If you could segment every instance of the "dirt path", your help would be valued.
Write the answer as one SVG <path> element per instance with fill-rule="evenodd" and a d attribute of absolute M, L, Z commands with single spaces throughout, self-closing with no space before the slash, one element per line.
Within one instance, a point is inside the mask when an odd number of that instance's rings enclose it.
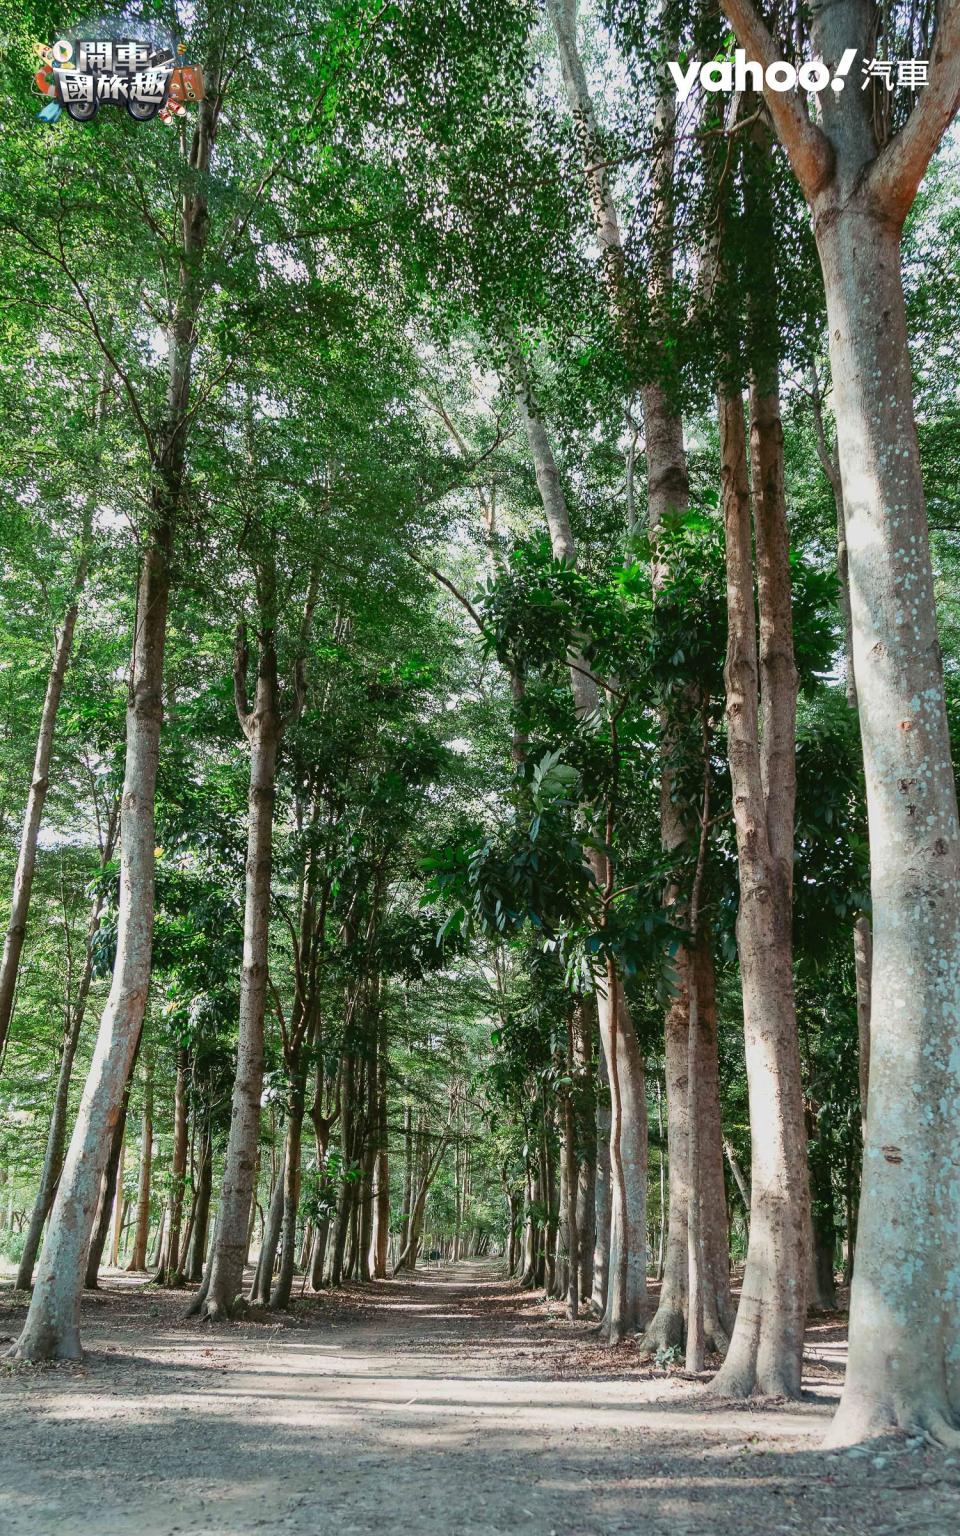
<path fill-rule="evenodd" d="M 571 1325 L 505 1283 L 492 1265 L 463 1266 L 299 1304 L 292 1320 L 212 1329 L 183 1321 L 184 1297 L 143 1290 L 118 1277 L 85 1305 L 84 1336 L 90 1354 L 83 1366 L 41 1370 L 5 1367 L 0 1374 L 0 1531 L 5 1536 L 245 1536 L 249 1533 L 298 1531 L 313 1536 L 359 1536 L 382 1529 L 414 1536 L 607 1536 L 763 1536 L 815 1530 L 833 1536 L 960 1531 L 960 1460 L 925 1447 L 895 1445 L 876 1452 L 828 1456 L 817 1448 L 836 1393 L 832 1335 L 812 1354 L 811 1394 L 798 1408 L 736 1410 L 699 1401 L 696 1385 L 642 1366 L 635 1354 L 597 1352 L 589 1325 Z M 14 1334 L 23 1310 L 0 1295 L 0 1334 Z"/>

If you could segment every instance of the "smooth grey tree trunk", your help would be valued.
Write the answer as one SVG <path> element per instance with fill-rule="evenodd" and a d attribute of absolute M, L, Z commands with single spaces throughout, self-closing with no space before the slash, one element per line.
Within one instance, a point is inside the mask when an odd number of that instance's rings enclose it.
<path fill-rule="evenodd" d="M 738 854 L 740 901 L 737 920 L 752 1147 L 752 1199 L 748 1253 L 740 1302 L 730 1347 L 711 1390 L 739 1398 L 754 1393 L 796 1398 L 801 1386 L 809 1212 L 801 1074 L 792 973 L 792 889 L 796 682 L 791 629 L 788 534 L 783 499 L 782 437 L 776 393 L 751 387 L 757 578 L 760 617 L 759 672 L 746 437 L 740 389 L 721 390 L 719 411 L 727 577 L 728 641 L 726 667 L 728 743 Z"/>
<path fill-rule="evenodd" d="M 241 627 L 233 666 L 237 714 L 250 748 L 243 952 L 240 992 L 238 1043 L 229 1135 L 216 1225 L 203 1301 L 197 1310 L 210 1319 L 228 1317 L 242 1292 L 250 1210 L 254 1189 L 264 1065 L 264 1024 L 269 974 L 269 933 L 276 770 L 282 732 L 276 652 L 274 595 L 261 621 L 256 686 L 252 710 L 247 701 L 248 657 L 245 632 Z"/>

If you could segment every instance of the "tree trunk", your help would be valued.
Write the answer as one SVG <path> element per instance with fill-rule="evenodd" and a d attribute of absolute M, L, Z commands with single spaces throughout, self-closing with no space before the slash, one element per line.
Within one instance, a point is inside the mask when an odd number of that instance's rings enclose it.
<path fill-rule="evenodd" d="M 390 1193 L 388 1147 L 387 1055 L 386 1010 L 381 1008 L 378 1045 L 376 1113 L 377 1127 L 377 1143 L 375 1168 L 374 1203 L 375 1216 L 372 1261 L 373 1278 L 386 1279 L 387 1270 L 390 1216 Z"/>
<path fill-rule="evenodd" d="M 581 1304 L 589 1302 L 592 1293 L 595 1232 L 595 1209 L 597 1166 L 596 1125 L 597 1106 L 593 1070 L 593 1009 L 584 998 L 577 1002 L 574 1018 L 574 1060 L 581 1088 L 575 1123 L 576 1144 L 581 1150 L 577 1179 L 575 1212 L 577 1239 L 578 1297 Z"/>
<path fill-rule="evenodd" d="M 163 697 L 165 641 L 173 537 L 183 494 L 191 371 L 200 301 L 198 269 L 208 230 L 206 183 L 215 128 L 214 104 L 218 92 L 209 89 L 199 107 L 191 155 L 196 183 L 182 201 L 182 277 L 169 333 L 169 374 L 164 427 L 153 443 L 153 482 L 140 571 L 127 717 L 117 949 L 112 984 L 54 1204 L 29 1312 L 15 1351 L 22 1359 L 80 1359 L 79 1313 L 84 1276 L 102 1176 L 121 1111 L 146 1007 L 152 958 L 155 846 L 155 797 Z"/>
<path fill-rule="evenodd" d="M 16 1283 L 17 1289 L 29 1289 L 45 1222 L 53 1202 L 63 1162 L 69 1104 L 69 1091 L 75 1057 L 92 982 L 94 942 L 99 931 L 104 898 L 99 888 L 93 898 L 87 929 L 83 968 L 63 1045 L 39 1188 L 18 1269 Z M 113 856 L 118 828 L 119 804 L 115 803 L 108 822 L 100 859 L 101 874 Z"/>
<path fill-rule="evenodd" d="M 329 1218 L 323 1218 L 318 1224 L 315 1232 L 310 1263 L 310 1280 L 311 1288 L 314 1292 L 319 1291 L 322 1287 L 329 1232 Z"/>
<path fill-rule="evenodd" d="M 591 1300 L 591 1308 L 602 1317 L 606 1307 L 610 1257 L 611 1213 L 612 1208 L 610 1147 L 611 1135 L 611 1111 L 607 1096 L 609 1082 L 605 1054 L 601 1051 L 599 1066 L 600 1092 L 598 1100 L 596 1123 L 595 1242 L 594 1249 Z"/>
<path fill-rule="evenodd" d="M 568 1312 L 571 1319 L 577 1319 L 579 1311 L 579 1289 L 580 1285 L 579 1242 L 577 1222 L 577 1193 L 578 1175 L 576 1157 L 575 1118 L 572 1086 L 567 1091 L 563 1103 L 563 1161 L 566 1240 L 566 1283 Z M 572 1017 L 568 1026 L 568 1051 L 569 1073 L 572 1079 L 575 1068 L 574 1023 Z"/>
<path fill-rule="evenodd" d="M 866 1114 L 869 1084 L 873 946 L 871 922 L 867 913 L 859 912 L 854 921 L 854 950 L 857 1008 L 858 1036 L 858 1071 L 861 1112 L 861 1132 L 864 1146 L 866 1142 Z"/>
<path fill-rule="evenodd" d="M 364 1100 L 362 1154 L 361 1158 L 362 1180 L 360 1195 L 357 1267 L 359 1278 L 367 1283 L 372 1277 L 372 1256 L 374 1221 L 374 1183 L 377 1153 L 376 1062 L 375 1047 L 369 1052 L 364 1065 Z"/>
<path fill-rule="evenodd" d="M 952 1349 L 960 1308 L 955 1299 L 960 1283 L 954 1235 L 960 1224 L 960 1199 L 953 1162 L 960 1133 L 960 1061 L 955 1060 L 955 975 L 960 963 L 960 918 L 957 893 L 960 848 L 924 503 L 913 413 L 897 228 L 855 206 L 818 241 L 826 281 L 840 460 L 845 489 L 856 675 L 867 790 L 873 931 L 872 1006 L 864 1042 L 869 1081 L 866 1142 L 851 1304 L 850 1358 L 844 1393 L 831 1439 L 837 1444 L 891 1427 L 921 1427 L 944 1439 L 960 1422 L 960 1373 Z M 911 1254 L 911 1265 L 894 1273 L 893 1250 Z"/>
<path fill-rule="evenodd" d="M 269 976 L 269 933 L 276 770 L 282 730 L 276 656 L 274 583 L 269 581 L 261 621 L 256 689 L 252 712 L 246 705 L 247 652 L 244 632 L 238 631 L 234 676 L 237 712 L 250 748 L 243 954 L 240 991 L 239 1031 L 229 1134 L 217 1220 L 209 1264 L 205 1296 L 199 1311 L 211 1319 L 229 1316 L 242 1291 L 249 1218 L 254 1189 L 264 1065 L 264 1024 Z"/>
<path fill-rule="evenodd" d="M 71 653 L 80 600 L 86 580 L 90 537 L 90 517 L 88 513 L 85 523 L 81 553 L 72 595 L 55 648 L 40 720 L 31 784 L 25 811 L 13 888 L 11 909 L 0 966 L 0 1061 L 2 1057 L 13 1010 L 21 955 L 26 933 L 42 815 L 47 793 L 57 715 Z"/>
<path fill-rule="evenodd" d="M 125 1162 L 125 1141 L 121 1141 L 114 1197 L 112 1232 L 109 1263 L 111 1267 L 116 1268 L 119 1262 L 120 1243 L 125 1205 L 123 1187 L 123 1181 Z"/>
<path fill-rule="evenodd" d="M 187 1090 L 189 1071 L 189 1051 L 181 1047 L 177 1053 L 176 1081 L 175 1085 L 173 1151 L 171 1171 L 170 1216 L 164 1259 L 161 1272 L 157 1277 L 161 1284 L 172 1287 L 178 1286 L 182 1280 L 180 1257 L 181 1231 L 186 1183 L 188 1154 L 188 1113 Z"/>
<path fill-rule="evenodd" d="M 149 1227 L 152 1162 L 153 1124 L 153 1064 L 152 1055 L 148 1053 L 145 1060 L 144 1083 L 144 1100 L 141 1130 L 140 1158 L 137 1208 L 133 1247 L 128 1269 L 132 1271 L 141 1271 L 146 1268 Z"/>
<path fill-rule="evenodd" d="M 724 1152 L 721 1116 L 717 1023 L 716 976 L 709 926 L 705 924 L 693 961 L 698 993 L 698 1010 L 700 1037 L 700 1081 L 699 1085 L 701 1222 L 705 1269 L 704 1307 L 706 1348 L 722 1353 L 727 1348 L 736 1313 L 730 1282 L 730 1239 L 723 1160 Z"/>
<path fill-rule="evenodd" d="M 276 1282 L 270 1294 L 270 1307 L 276 1310 L 285 1310 L 289 1305 L 295 1268 L 297 1222 L 298 1218 L 301 1168 L 302 1129 L 304 1114 L 302 1086 L 294 1095 L 289 1110 L 283 1186 L 283 1225 L 280 1267 Z"/>
<path fill-rule="evenodd" d="M 285 1205 L 286 1179 L 285 1175 L 286 1159 L 284 1155 L 271 1198 L 251 1291 L 251 1301 L 265 1306 L 269 1304 L 276 1254 L 280 1241 Z"/>
<path fill-rule="evenodd" d="M 699 1374 L 704 1368 L 706 1267 L 702 1217 L 701 1140 L 702 1116 L 700 1102 L 702 1046 L 698 967 L 692 962 L 688 971 L 688 1176 L 687 1243 L 688 1277 L 687 1296 L 686 1371 Z M 702 946 L 700 915 L 709 829 L 710 782 L 709 735 L 709 699 L 702 700 L 702 755 L 704 776 L 697 861 L 689 904 L 690 953 L 692 960 Z"/>
<path fill-rule="evenodd" d="M 611 1127 L 610 1131 L 611 1201 L 609 1274 L 602 1330 L 609 1342 L 616 1344 L 647 1321 L 646 1250 L 647 1120 L 644 1064 L 620 981 L 612 964 L 608 962 L 606 982 L 597 997 L 601 1039 L 608 1061 L 611 1087 Z"/>
<path fill-rule="evenodd" d="M 811 1206 L 811 1237 L 808 1285 L 809 1307 L 824 1310 L 833 1310 L 837 1303 L 834 1267 L 836 1240 L 833 1189 L 828 1147 L 820 1137 L 811 1114 L 809 1128 L 809 1151 Z"/>
<path fill-rule="evenodd" d="M 111 1214 L 122 1151 L 133 1069 L 131 1064 L 131 1075 L 126 1084 L 123 1091 L 118 1119 L 114 1128 L 106 1162 L 101 1179 L 94 1224 L 85 1266 L 84 1285 L 85 1289 L 96 1289 L 103 1252 L 109 1231 Z M 139 1046 L 139 1038 L 135 1047 L 134 1064 Z"/>
<path fill-rule="evenodd" d="M 726 665 L 728 744 L 738 851 L 740 894 L 737 934 L 742 986 L 753 1170 L 749 1245 L 740 1305 L 727 1357 L 711 1388 L 718 1394 L 739 1397 L 759 1393 L 796 1398 L 801 1388 L 809 1211 L 801 1076 L 793 990 L 791 927 L 796 676 L 790 622 L 789 544 L 783 499 L 782 438 L 776 394 L 751 387 L 760 638 L 758 678 L 751 530 L 743 404 L 739 388 L 720 392 L 720 423 L 728 604 L 728 643 Z"/>
<path fill-rule="evenodd" d="M 689 987 L 693 977 L 698 989 L 697 1012 L 700 1044 L 698 1100 L 700 1122 L 698 1127 L 701 1221 L 704 1250 L 704 1292 L 705 1348 L 722 1353 L 727 1347 L 735 1315 L 730 1286 L 720 1101 L 714 961 L 709 936 L 705 931 L 694 955 L 688 957 L 674 1003 L 683 1002 L 685 1019 L 675 1005 L 667 1011 L 665 1035 L 665 1070 L 667 1101 L 667 1171 L 668 1189 L 663 1279 L 657 1311 L 644 1333 L 644 1346 L 653 1350 L 682 1346 L 685 1337 L 687 1310 L 687 1218 L 689 1191 L 688 1102 Z"/>
<path fill-rule="evenodd" d="M 185 1278 L 192 1283 L 199 1282 L 203 1275 L 207 1241 L 212 1184 L 212 1138 L 209 1120 L 205 1123 L 198 1183 L 193 1218 L 191 1237 L 186 1263 L 184 1268 Z"/>

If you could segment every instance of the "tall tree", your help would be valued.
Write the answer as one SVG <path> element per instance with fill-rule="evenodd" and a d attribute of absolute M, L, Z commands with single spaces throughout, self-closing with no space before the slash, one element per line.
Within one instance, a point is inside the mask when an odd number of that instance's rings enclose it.
<path fill-rule="evenodd" d="M 814 122 L 802 94 L 765 89 L 768 107 L 811 211 L 824 280 L 848 554 L 854 661 L 867 789 L 874 933 L 869 1092 L 863 1186 L 851 1313 L 851 1348 L 843 1398 L 830 1437 L 839 1443 L 890 1429 L 918 1427 L 946 1441 L 957 1438 L 960 1394 L 955 1342 L 959 1285 L 955 1237 L 960 1220 L 960 1194 L 953 1162 L 960 1124 L 960 1067 L 954 1047 L 960 980 L 960 829 L 951 759 L 901 273 L 900 233 L 928 165 L 960 104 L 960 2 L 945 0 L 929 50 L 929 79 L 899 131 L 881 140 L 869 92 L 851 87 L 821 92 L 819 122 Z M 889 11 L 864 0 L 842 0 L 812 8 L 810 43 L 832 72 L 850 46 L 866 61 Z M 779 45 L 750 0 L 721 0 L 748 56 L 765 68 L 779 57 Z M 906 1267 L 892 1257 L 906 1251 L 913 1261 Z"/>

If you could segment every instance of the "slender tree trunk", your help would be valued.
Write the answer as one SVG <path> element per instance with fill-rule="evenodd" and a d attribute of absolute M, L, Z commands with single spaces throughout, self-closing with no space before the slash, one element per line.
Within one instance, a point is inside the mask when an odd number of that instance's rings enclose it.
<path fill-rule="evenodd" d="M 302 1132 L 304 1113 L 302 1083 L 293 1095 L 288 1120 L 283 1197 L 283 1228 L 280 1267 L 276 1282 L 270 1294 L 270 1307 L 276 1310 L 284 1310 L 289 1306 L 295 1267 L 297 1222 L 298 1218 L 301 1166 Z"/>
<path fill-rule="evenodd" d="M 575 1258 L 578 1270 L 578 1296 L 581 1303 L 589 1302 L 592 1292 L 595 1233 L 595 1209 L 597 1166 L 596 1127 L 597 1105 L 593 1074 L 593 1050 L 592 1045 L 593 1011 L 584 998 L 577 1002 L 574 1019 L 574 1059 L 581 1090 L 575 1124 L 577 1144 L 581 1150 L 575 1196 L 577 1247 Z"/>
<path fill-rule="evenodd" d="M 125 1164 L 125 1142 L 121 1140 L 113 1207 L 113 1220 L 109 1263 L 111 1267 L 116 1268 L 119 1262 L 120 1243 L 125 1205 L 123 1186 L 123 1180 Z"/>
<path fill-rule="evenodd" d="M 125 1085 L 121 1101 L 120 1112 L 114 1129 L 106 1163 L 101 1179 L 95 1220 L 85 1267 L 84 1282 L 85 1289 L 96 1289 L 101 1262 L 109 1231 L 111 1214 L 122 1151 L 133 1069 L 132 1064 L 130 1077 Z M 138 1040 L 135 1047 L 134 1065 L 139 1044 Z"/>
<path fill-rule="evenodd" d="M 177 1053 L 176 1081 L 175 1085 L 173 1151 L 171 1172 L 170 1217 L 163 1269 L 158 1278 L 162 1284 L 173 1287 L 181 1284 L 181 1231 L 186 1184 L 188 1153 L 188 1112 L 187 1089 L 189 1073 L 189 1051 L 182 1047 Z"/>
<path fill-rule="evenodd" d="M 207 1241 L 212 1184 L 212 1139 L 210 1123 L 208 1119 L 204 1128 L 199 1175 L 193 1218 L 191 1238 L 185 1268 L 185 1278 L 192 1283 L 199 1282 L 203 1275 Z"/>
<path fill-rule="evenodd" d="M 285 1204 L 286 1179 L 285 1175 L 286 1159 L 284 1155 L 268 1208 L 267 1217 L 251 1291 L 251 1302 L 265 1306 L 269 1304 L 277 1250 L 280 1242 Z"/>
<path fill-rule="evenodd" d="M 407 1103 L 404 1109 L 404 1175 L 401 1246 L 409 1238 L 409 1226 L 413 1197 L 413 1159 L 414 1155 L 413 1144 L 412 1113 L 411 1106 Z"/>
<path fill-rule="evenodd" d="M 833 1188 L 828 1146 L 817 1132 L 816 1124 L 809 1123 L 809 1150 L 811 1205 L 811 1236 L 808 1298 L 810 1307 L 825 1310 L 834 1310 L 837 1302 L 834 1267 L 836 1240 Z"/>
<path fill-rule="evenodd" d="M 859 1054 L 858 1058 L 862 1140 L 866 1143 L 866 1114 L 869 1084 L 873 946 L 870 918 L 866 913 L 859 912 L 854 921 L 854 948 Z"/>
<path fill-rule="evenodd" d="M 791 926 L 796 675 L 790 626 L 789 546 L 782 492 L 782 437 L 775 394 L 752 388 L 757 560 L 760 619 L 760 676 L 758 671 L 747 459 L 742 396 L 737 388 L 720 393 L 723 500 L 727 557 L 728 641 L 726 668 L 728 741 L 739 863 L 740 901 L 737 929 L 743 997 L 753 1168 L 749 1247 L 740 1304 L 728 1355 L 712 1386 L 717 1394 L 799 1396 L 801 1382 L 809 1211 L 800 1064 L 793 991 Z"/>
<path fill-rule="evenodd" d="M 57 717 L 65 678 L 71 655 L 76 622 L 87 572 L 90 536 L 90 519 L 88 514 L 84 530 L 82 548 L 72 596 L 56 643 L 40 721 L 31 783 L 21 831 L 18 859 L 14 879 L 11 909 L 0 964 L 0 1056 L 1 1060 L 13 1011 L 21 954 L 25 939 L 43 810 L 49 785 L 49 776 Z"/>
<path fill-rule="evenodd" d="M 372 1278 L 372 1257 L 374 1222 L 374 1184 L 377 1154 L 376 1065 L 375 1047 L 365 1063 L 363 1135 L 361 1164 L 363 1172 L 360 1200 L 359 1250 L 357 1256 L 357 1266 L 360 1279 L 367 1282 Z"/>
<path fill-rule="evenodd" d="M 209 89 L 200 105 L 190 158 L 197 183 L 183 200 L 181 281 L 170 332 L 166 425 L 154 441 L 152 493 L 141 563 L 127 720 L 117 952 L 111 988 L 51 1216 L 29 1312 L 15 1352 L 22 1359 L 78 1359 L 81 1355 L 79 1323 L 80 1302 L 101 1179 L 121 1111 L 146 1007 L 152 957 L 155 845 L 155 798 L 159 745 L 172 542 L 183 493 L 191 370 L 200 302 L 198 269 L 207 234 L 206 180 L 216 123 L 213 111 L 218 92 Z"/>
<path fill-rule="evenodd" d="M 153 1124 L 153 1065 L 152 1054 L 148 1050 L 145 1061 L 144 1082 L 144 1100 L 141 1130 L 140 1157 L 137 1208 L 133 1247 L 128 1267 L 132 1272 L 146 1269 L 149 1228 L 152 1162 Z"/>
<path fill-rule="evenodd" d="M 698 1374 L 704 1368 L 706 1267 L 702 1217 L 701 1140 L 702 1116 L 700 1103 L 702 1044 L 698 969 L 694 962 L 688 969 L 688 1162 L 687 1247 L 688 1276 L 687 1297 L 686 1370 Z M 700 917 L 709 827 L 710 783 L 708 698 L 702 701 L 702 754 L 704 774 L 697 861 L 689 903 L 690 955 L 692 960 L 701 948 Z"/>
<path fill-rule="evenodd" d="M 579 1256 L 579 1242 L 577 1222 L 577 1170 L 575 1136 L 575 1117 L 572 1087 L 566 1093 L 563 1103 L 564 1144 L 563 1151 L 567 1273 L 566 1277 L 568 1312 L 572 1320 L 578 1318 L 580 1277 Z M 571 1078 L 575 1070 L 574 1023 L 572 1017 L 568 1026 L 568 1058 Z"/>
<path fill-rule="evenodd" d="M 390 1215 L 390 1193 L 388 1147 L 387 1053 L 386 1010 L 381 1007 L 378 1045 L 376 1114 L 377 1118 L 377 1143 L 374 1192 L 375 1224 L 372 1258 L 373 1278 L 378 1279 L 386 1278 L 387 1270 Z"/>
<path fill-rule="evenodd" d="M 30 1289 L 44 1225 L 53 1202 L 63 1163 L 72 1071 L 93 977 L 93 956 L 95 939 L 99 931 L 104 899 L 99 887 L 92 902 L 85 943 L 84 962 L 63 1045 L 40 1183 L 17 1273 L 16 1286 L 20 1289 Z M 113 856 L 119 822 L 119 804 L 115 802 L 108 823 L 100 860 L 101 874 Z"/>
<path fill-rule="evenodd" d="M 600 1092 L 597 1109 L 596 1139 L 595 1229 L 591 1306 L 601 1317 L 606 1309 L 610 1256 L 611 1218 L 612 1206 L 610 1146 L 611 1142 L 611 1111 L 607 1096 L 609 1084 L 605 1054 L 601 1051 L 599 1066 Z"/>
<path fill-rule="evenodd" d="M 724 1156 L 719 1077 L 715 965 L 708 924 L 704 922 L 701 937 L 694 958 L 700 1033 L 700 1080 L 698 1093 L 700 1120 L 700 1171 L 701 1225 L 704 1248 L 705 1278 L 704 1286 L 705 1338 L 707 1348 L 722 1353 L 727 1347 L 734 1324 L 736 1310 L 732 1299 L 730 1279 L 730 1239 L 723 1160 Z"/>
<path fill-rule="evenodd" d="M 244 632 L 239 630 L 234 673 L 237 712 L 250 747 L 243 956 L 241 976 L 239 1028 L 230 1128 L 217 1221 L 209 1264 L 205 1296 L 199 1310 L 210 1319 L 229 1316 L 242 1290 L 249 1218 L 254 1189 L 264 1065 L 264 1023 L 269 975 L 269 932 L 276 769 L 282 731 L 276 658 L 274 581 L 268 581 L 260 635 L 257 679 L 253 710 L 248 709 L 246 697 L 247 650 Z"/>

